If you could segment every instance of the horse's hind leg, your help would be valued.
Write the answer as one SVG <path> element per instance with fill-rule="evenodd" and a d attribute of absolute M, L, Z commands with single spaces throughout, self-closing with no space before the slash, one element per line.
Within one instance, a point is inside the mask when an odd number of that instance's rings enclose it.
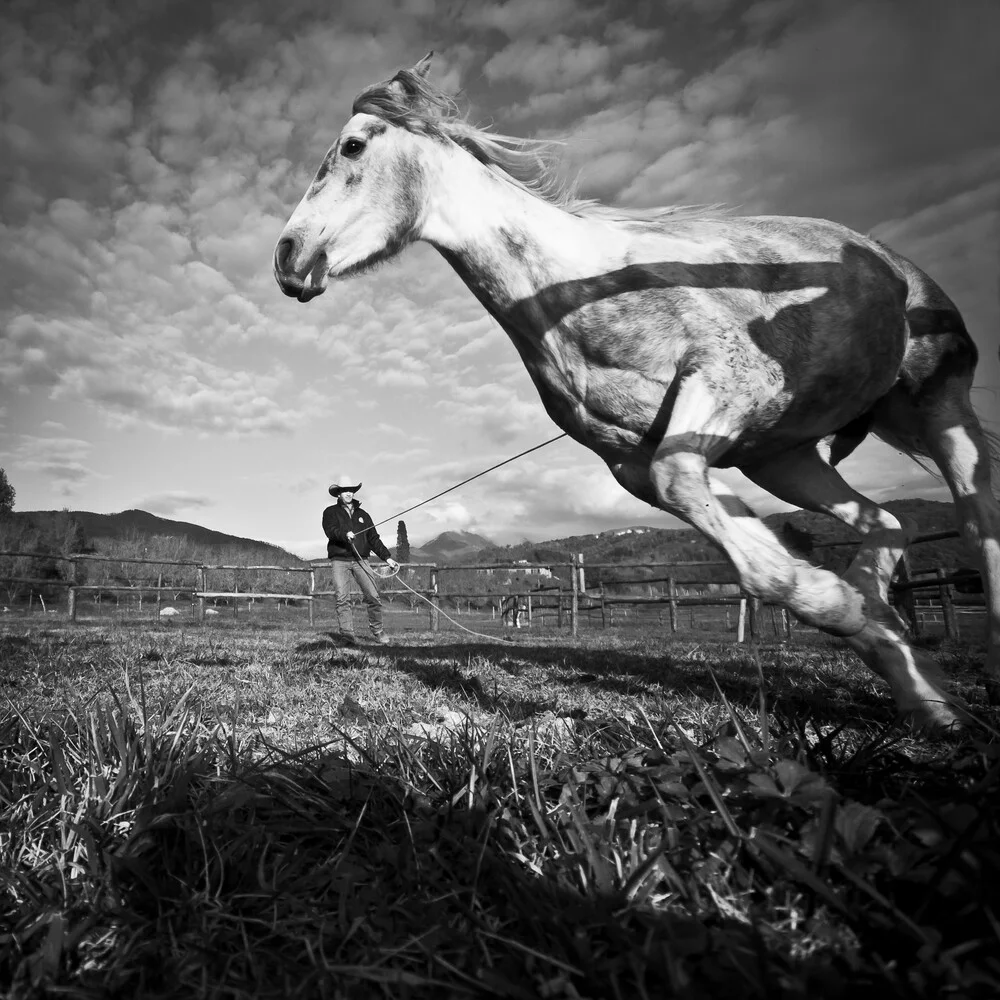
<path fill-rule="evenodd" d="M 888 589 L 894 569 L 915 532 L 915 526 L 901 520 L 851 488 L 813 445 L 783 455 L 778 459 L 743 471 L 753 481 L 784 501 L 837 518 L 863 535 L 859 549 L 843 577 L 864 595 L 866 619 L 863 629 L 845 639 L 865 663 L 888 682 L 899 709 L 920 723 L 948 727 L 957 723 L 956 702 L 946 693 L 939 669 L 930 656 L 911 647 L 906 636 L 907 629 L 888 601 Z"/>
<path fill-rule="evenodd" d="M 991 488 L 991 453 L 988 440 L 972 407 L 969 397 L 971 371 L 930 379 L 918 388 L 896 388 L 876 408 L 874 432 L 889 443 L 911 453 L 929 455 L 939 467 L 953 495 L 960 526 L 966 541 L 978 552 L 985 596 L 988 624 L 988 649 L 985 667 L 985 683 L 991 703 L 1000 703 L 1000 507 Z"/>
<path fill-rule="evenodd" d="M 709 477 L 706 456 L 695 452 L 676 452 L 656 457 L 651 464 L 612 464 L 611 469 L 620 483 L 636 496 L 684 519 L 721 547 L 735 567 L 743 590 L 764 600 L 784 605 L 800 619 L 839 636 L 854 635 L 866 625 L 862 594 L 835 574 L 793 556 L 751 509 L 724 484 Z"/>
<path fill-rule="evenodd" d="M 832 634 L 844 636 L 872 668 L 887 678 L 902 709 L 917 716 L 919 721 L 948 728 L 959 720 L 942 688 L 931 678 L 933 662 L 918 659 L 903 638 L 897 617 L 884 614 L 884 584 L 872 586 L 872 581 L 883 580 L 893 553 L 885 535 L 868 549 L 867 573 L 859 570 L 858 579 L 868 582 L 866 590 L 792 555 L 747 505 L 722 484 L 710 481 L 707 466 L 712 455 L 720 453 L 739 431 L 733 407 L 725 408 L 696 374 L 687 377 L 679 389 L 664 436 L 652 460 L 636 458 L 610 466 L 617 479 L 635 496 L 683 518 L 719 545 L 733 563 L 744 590 L 765 600 L 782 604 L 802 620 Z M 896 560 L 902 549 L 905 532 L 897 523 L 880 522 L 884 533 L 898 532 Z M 839 480 L 838 474 L 814 455 L 811 466 L 816 473 Z M 845 502 L 862 501 L 870 511 L 875 506 L 852 492 Z M 809 492 L 822 492 L 822 481 Z M 850 489 L 840 480 L 841 491 Z M 879 613 L 891 620 L 880 622 Z"/>

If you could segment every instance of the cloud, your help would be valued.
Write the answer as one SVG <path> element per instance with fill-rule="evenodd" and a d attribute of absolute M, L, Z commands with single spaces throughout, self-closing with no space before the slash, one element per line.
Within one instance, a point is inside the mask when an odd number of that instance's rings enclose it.
<path fill-rule="evenodd" d="M 600 9 L 591 9 L 577 0 L 507 0 L 501 3 L 466 4 L 460 18 L 464 25 L 479 30 L 491 29 L 501 32 L 512 39 L 525 35 L 530 38 L 573 23 L 583 29 L 601 14 Z"/>
<path fill-rule="evenodd" d="M 431 454 L 431 450 L 426 447 L 409 446 L 404 450 L 390 451 L 392 450 L 378 450 L 376 458 L 382 467 L 388 464 L 397 462 L 401 463 L 406 462 L 408 463 Z"/>
<path fill-rule="evenodd" d="M 427 382 L 424 376 L 415 372 L 389 368 L 379 370 L 375 375 L 375 381 L 377 385 L 384 387 L 400 388 L 409 387 L 409 388 L 426 386 Z"/>
<path fill-rule="evenodd" d="M 309 413 L 325 406 L 318 393 L 298 391 L 297 406 L 279 402 L 275 396 L 289 386 L 289 372 L 278 369 L 268 375 L 228 369 L 174 350 L 179 331 L 165 330 L 162 338 L 153 334 L 120 341 L 92 321 L 41 320 L 20 315 L 8 327 L 8 336 L 0 341 L 0 384 L 49 387 L 54 398 L 86 401 L 117 426 L 143 423 L 168 431 L 190 430 L 231 434 L 288 433 Z"/>
<path fill-rule="evenodd" d="M 424 372 L 427 365 L 407 351 L 399 348 L 389 348 L 381 351 L 376 358 L 371 359 L 369 370 L 376 385 L 396 388 L 425 386 L 427 382 Z"/>
<path fill-rule="evenodd" d="M 5 217 L 15 218 L 57 196 L 86 199 L 109 190 L 109 179 L 116 173 L 122 149 L 119 141 L 132 122 L 133 107 L 127 94 L 105 84 L 89 85 L 92 67 L 84 53 L 35 45 L 21 26 L 7 24 L 0 54 L 4 68 L 0 76 L 0 172 Z"/>
<path fill-rule="evenodd" d="M 396 424 L 391 424 L 384 421 L 378 421 L 372 429 L 390 438 L 395 437 L 401 437 L 405 438 L 409 441 L 418 440 L 426 440 L 426 437 L 414 437 L 412 429 Z"/>
<path fill-rule="evenodd" d="M 611 52 L 608 46 L 587 39 L 573 40 L 564 35 L 557 35 L 544 41 L 521 39 L 511 43 L 491 57 L 483 66 L 483 73 L 489 81 L 498 81 L 512 78 L 531 87 L 542 90 L 566 89 L 579 84 L 596 74 L 605 72 L 610 64 Z"/>
<path fill-rule="evenodd" d="M 43 477 L 57 495 L 66 497 L 74 495 L 82 486 L 97 475 L 84 461 L 93 449 L 93 445 L 84 439 L 69 437 L 49 437 L 21 434 L 16 447 L 11 451 L 11 467 L 8 471 L 11 477 L 23 474 L 34 474 Z"/>
<path fill-rule="evenodd" d="M 453 500 L 443 502 L 435 507 L 428 509 L 424 516 L 431 533 L 430 537 L 423 539 L 424 543 L 444 531 L 473 530 L 481 526 L 481 516 L 476 516 L 462 501 Z"/>
<path fill-rule="evenodd" d="M 162 516 L 170 517 L 180 512 L 192 512 L 214 506 L 216 501 L 207 496 L 195 494 L 183 491 L 167 491 L 162 493 L 149 495 L 142 497 L 133 504 L 134 508 L 144 510 Z"/>
<path fill-rule="evenodd" d="M 560 33 L 541 37 L 527 36 L 513 40 L 493 54 L 482 67 L 483 77 L 492 84 L 515 86 L 521 93 L 519 99 L 503 110 L 503 118 L 514 122 L 528 118 L 537 118 L 560 123 L 549 129 L 560 138 L 564 131 L 563 123 L 596 108 L 607 108 L 635 98 L 636 93 L 649 94 L 660 92 L 680 77 L 681 71 L 659 54 L 664 34 L 659 28 L 640 27 L 623 17 L 606 23 L 599 40 Z M 569 28 L 579 30 L 580 24 L 569 22 Z"/>
<path fill-rule="evenodd" d="M 463 428 L 473 427 L 491 443 L 505 445 L 510 443 L 526 432 L 541 428 L 555 430 L 537 397 L 526 399 L 515 389 L 499 381 L 474 385 L 457 385 L 452 387 L 450 397 L 438 400 L 433 407 L 452 420 L 460 421 Z"/>

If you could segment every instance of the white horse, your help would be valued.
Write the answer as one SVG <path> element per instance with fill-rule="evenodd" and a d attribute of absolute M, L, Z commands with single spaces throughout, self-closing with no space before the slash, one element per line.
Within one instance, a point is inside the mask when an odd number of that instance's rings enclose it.
<path fill-rule="evenodd" d="M 965 714 L 928 655 L 911 647 L 903 623 L 887 602 L 891 575 L 915 529 L 850 488 L 834 467 L 871 432 L 910 455 L 934 460 L 953 493 L 965 536 L 979 551 L 988 609 L 987 685 L 994 700 L 1000 698 L 1000 509 L 989 484 L 993 437 L 984 433 L 968 398 L 978 354 L 955 305 L 929 277 L 879 242 L 829 221 L 788 217 L 735 218 L 711 209 L 616 211 L 573 199 L 559 188 L 536 143 L 484 131 L 467 123 L 451 98 L 426 80 L 429 58 L 364 91 L 281 235 L 274 254 L 274 274 L 284 293 L 305 302 L 325 291 L 329 278 L 356 274 L 392 257 L 417 239 L 433 244 L 510 336 L 552 418 L 564 431 L 602 456 L 619 483 L 636 497 L 686 520 L 725 550 L 745 590 L 846 641 L 890 686 L 900 710 L 927 726 L 955 727 Z M 793 556 L 743 502 L 709 474 L 710 467 L 735 467 L 784 502 L 833 515 L 863 536 L 857 555 L 843 579 Z"/>

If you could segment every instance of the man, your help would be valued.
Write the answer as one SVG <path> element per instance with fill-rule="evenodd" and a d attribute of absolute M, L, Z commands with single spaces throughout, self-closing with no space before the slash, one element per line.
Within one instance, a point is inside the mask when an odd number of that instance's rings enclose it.
<path fill-rule="evenodd" d="M 356 645 L 350 601 L 350 580 L 352 576 L 359 586 L 368 611 L 369 625 L 374 641 L 381 645 L 389 643 L 384 634 L 381 600 L 371 571 L 368 567 L 367 558 L 372 551 L 395 570 L 398 566 L 379 536 L 370 517 L 354 499 L 362 484 L 342 474 L 329 489 L 329 493 L 338 501 L 324 511 L 322 522 L 324 531 L 328 538 L 328 557 L 332 562 L 335 603 L 341 639 L 349 645 Z"/>

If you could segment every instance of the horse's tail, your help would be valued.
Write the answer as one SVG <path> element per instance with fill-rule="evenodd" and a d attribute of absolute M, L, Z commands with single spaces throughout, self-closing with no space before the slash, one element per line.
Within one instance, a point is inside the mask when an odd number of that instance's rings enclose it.
<path fill-rule="evenodd" d="M 1000 495 L 1000 434 L 984 427 L 982 429 L 989 453 L 991 475 L 990 479 L 992 492 L 996 496 Z"/>

